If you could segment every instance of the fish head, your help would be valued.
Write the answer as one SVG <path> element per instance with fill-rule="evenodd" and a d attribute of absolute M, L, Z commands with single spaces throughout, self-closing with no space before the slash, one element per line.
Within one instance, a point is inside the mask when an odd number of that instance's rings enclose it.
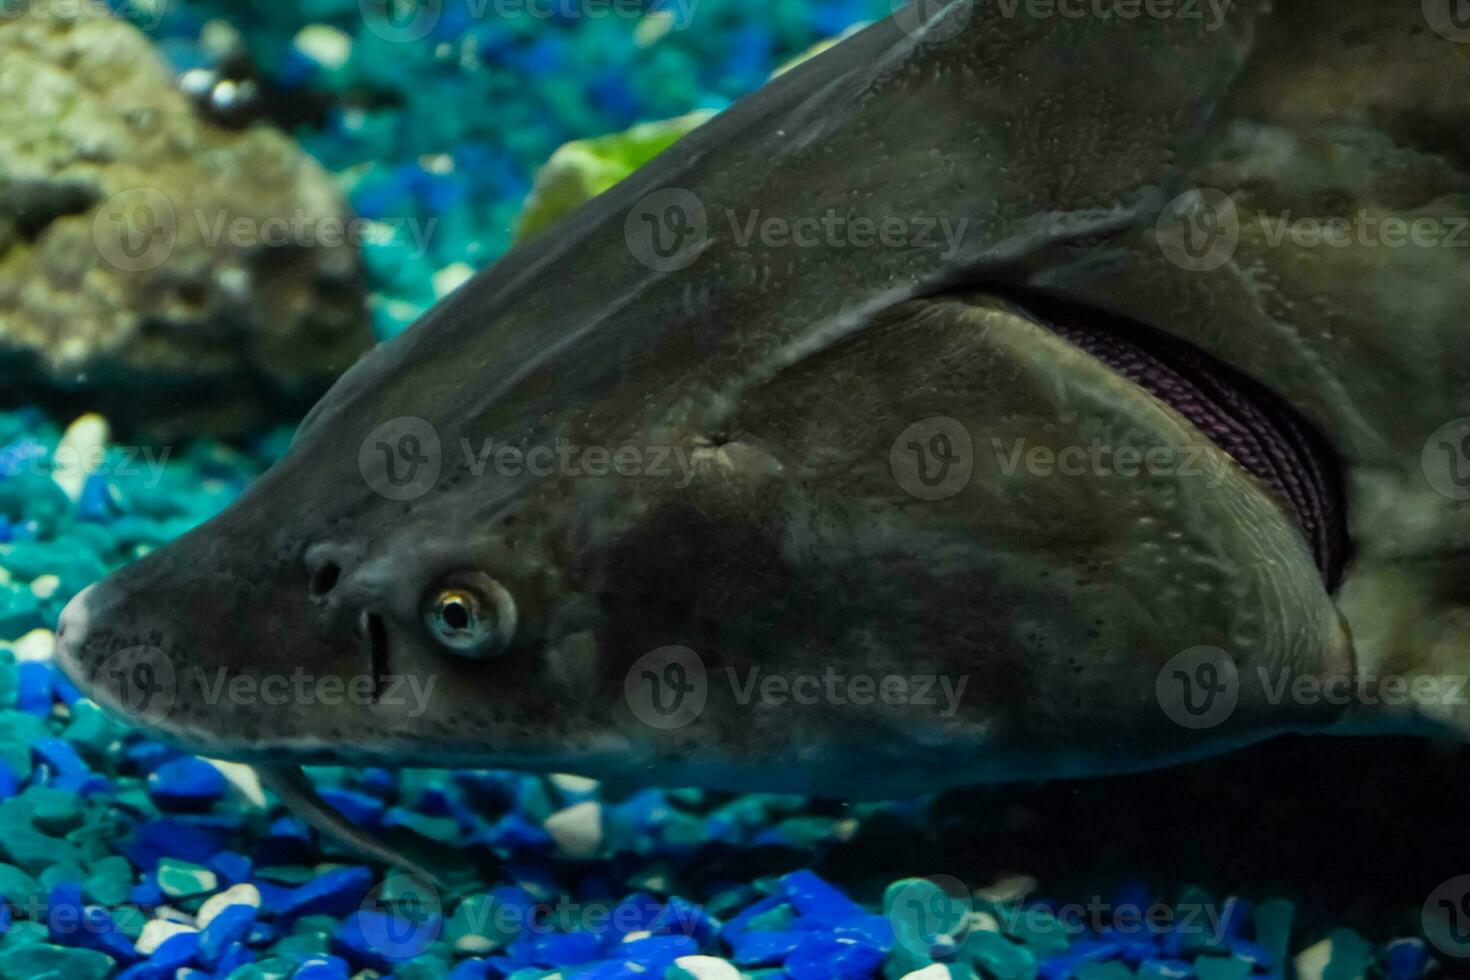
<path fill-rule="evenodd" d="M 594 750 L 579 724 L 587 712 L 566 694 L 564 681 L 592 654 L 585 598 L 566 589 L 570 514 L 556 480 L 535 480 L 536 456 L 518 478 L 488 457 L 501 441 L 436 411 L 421 382 L 436 369 L 430 364 L 407 380 L 373 376 L 380 354 L 373 354 L 342 379 L 339 394 L 302 427 L 289 451 L 224 513 L 89 588 L 69 603 L 58 628 L 58 663 L 81 688 L 111 712 L 194 751 L 223 758 L 442 765 L 452 760 L 547 766 L 553 754 Z M 359 399 L 371 387 L 371 406 Z"/>

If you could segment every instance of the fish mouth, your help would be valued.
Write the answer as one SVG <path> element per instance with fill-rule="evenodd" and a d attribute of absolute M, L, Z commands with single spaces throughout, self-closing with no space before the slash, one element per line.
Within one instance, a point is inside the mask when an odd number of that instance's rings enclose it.
<path fill-rule="evenodd" d="M 1342 465 L 1329 439 L 1282 398 L 1249 375 L 1160 330 L 1106 312 L 1045 297 L 1029 296 L 1016 301 L 1040 324 L 1173 410 L 1262 484 L 1284 507 L 1303 535 L 1328 592 L 1335 591 L 1352 556 Z"/>

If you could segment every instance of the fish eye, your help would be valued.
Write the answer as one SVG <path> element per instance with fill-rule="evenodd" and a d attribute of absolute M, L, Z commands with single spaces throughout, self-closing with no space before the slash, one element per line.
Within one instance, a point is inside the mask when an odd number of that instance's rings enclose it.
<path fill-rule="evenodd" d="M 500 583 L 487 575 L 477 572 L 452 575 L 430 590 L 426 597 L 423 610 L 424 623 L 431 636 L 444 648 L 460 656 L 479 659 L 494 656 L 509 647 L 516 629 L 516 608 L 512 596 Z"/>

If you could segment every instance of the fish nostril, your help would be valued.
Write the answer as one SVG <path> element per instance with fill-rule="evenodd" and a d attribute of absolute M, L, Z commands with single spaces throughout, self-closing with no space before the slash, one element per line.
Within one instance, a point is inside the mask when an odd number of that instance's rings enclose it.
<path fill-rule="evenodd" d="M 312 596 L 318 598 L 324 597 L 334 589 L 340 579 L 341 569 L 339 565 L 334 562 L 327 562 L 315 570 L 311 575 L 309 588 Z"/>

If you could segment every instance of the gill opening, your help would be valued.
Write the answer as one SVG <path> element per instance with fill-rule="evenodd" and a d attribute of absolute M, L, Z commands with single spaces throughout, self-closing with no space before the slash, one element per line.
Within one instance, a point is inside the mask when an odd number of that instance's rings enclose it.
<path fill-rule="evenodd" d="M 360 639 L 368 665 L 372 685 L 370 695 L 371 703 L 378 704 L 384 690 L 388 684 L 389 660 L 389 642 L 385 623 L 380 615 L 369 612 L 363 612 L 359 627 Z"/>

